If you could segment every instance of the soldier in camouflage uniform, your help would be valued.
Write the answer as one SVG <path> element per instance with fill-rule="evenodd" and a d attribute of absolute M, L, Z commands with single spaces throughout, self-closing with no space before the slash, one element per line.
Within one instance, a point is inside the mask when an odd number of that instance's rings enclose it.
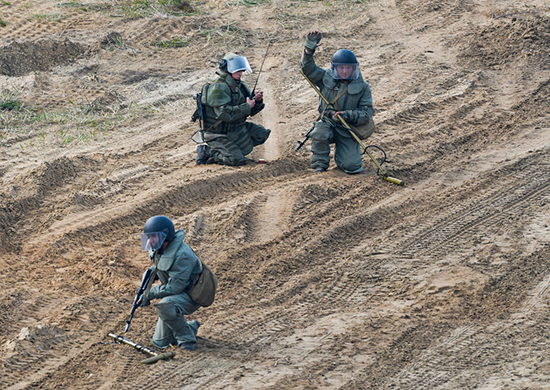
<path fill-rule="evenodd" d="M 340 114 L 348 124 L 358 126 L 368 124 L 374 114 L 373 104 L 370 86 L 362 78 L 355 55 L 349 50 L 339 50 L 333 55 L 331 69 L 324 69 L 317 66 L 314 61 L 313 56 L 316 48 L 320 45 L 321 33 L 314 31 L 307 34 L 304 51 L 301 62 L 301 68 L 304 74 L 316 85 L 327 100 L 333 103 L 336 111 L 327 110 L 327 105 L 321 98 L 318 110 L 322 117 L 314 124 L 314 128 L 311 133 L 312 147 L 311 166 L 315 172 L 325 172 L 329 166 L 330 158 L 330 144 L 335 143 L 335 150 L 334 157 L 337 167 L 349 174 L 361 173 L 363 171 L 361 149 L 359 144 L 337 118 L 335 114 Z M 374 131 L 374 125 L 372 121 L 372 131 Z"/>
<path fill-rule="evenodd" d="M 240 80 L 244 71 L 253 73 L 246 57 L 228 53 L 221 61 L 217 73 L 219 77 L 216 81 L 203 87 L 202 94 L 202 103 L 205 107 L 204 136 L 209 148 L 202 157 L 202 162 L 197 159 L 197 163 L 214 163 L 233 166 L 245 165 L 248 160 L 245 156 L 252 152 L 253 148 L 266 142 L 271 130 L 245 120 L 250 116 L 254 116 L 265 107 L 263 100 L 263 91 L 258 91 L 253 97 L 247 85 Z"/>
<path fill-rule="evenodd" d="M 153 298 L 160 300 L 154 304 L 159 316 L 152 342 L 157 347 L 161 349 L 174 345 L 186 350 L 195 350 L 196 336 L 200 325 L 198 321 L 186 321 L 184 315 L 190 315 L 201 307 L 192 300 L 187 291 L 190 284 L 201 271 L 200 261 L 192 250 L 184 241 L 185 231 L 181 230 L 175 230 L 173 222 L 167 217 L 159 215 L 149 218 L 144 227 L 144 231 L 141 235 L 143 251 L 148 251 L 149 258 L 153 264 L 151 268 L 154 273 L 153 281 L 158 278 L 162 284 L 148 288 L 139 299 L 137 303 L 141 306 L 147 306 Z"/>

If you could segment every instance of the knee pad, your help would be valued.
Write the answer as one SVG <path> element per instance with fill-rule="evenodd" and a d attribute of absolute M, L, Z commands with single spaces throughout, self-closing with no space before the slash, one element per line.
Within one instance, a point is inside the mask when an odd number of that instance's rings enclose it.
<path fill-rule="evenodd" d="M 164 321 L 173 321 L 178 319 L 182 317 L 179 309 L 175 305 L 172 301 L 168 301 L 164 302 L 160 301 L 162 302 L 155 304 L 159 317 Z"/>
<path fill-rule="evenodd" d="M 324 142 L 329 140 L 331 138 L 332 132 L 330 125 L 321 121 L 319 121 L 315 123 L 315 127 L 313 131 L 311 132 L 311 136 L 312 140 L 316 141 L 320 141 Z"/>

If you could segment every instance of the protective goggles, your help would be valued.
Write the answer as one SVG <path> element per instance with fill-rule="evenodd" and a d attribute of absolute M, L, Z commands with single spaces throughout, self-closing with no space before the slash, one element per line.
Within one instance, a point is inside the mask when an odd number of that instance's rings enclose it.
<path fill-rule="evenodd" d="M 142 233 L 141 236 L 142 247 L 143 251 L 148 251 L 152 250 L 155 251 L 159 249 L 165 241 L 167 234 L 163 232 L 154 232 L 150 233 Z"/>

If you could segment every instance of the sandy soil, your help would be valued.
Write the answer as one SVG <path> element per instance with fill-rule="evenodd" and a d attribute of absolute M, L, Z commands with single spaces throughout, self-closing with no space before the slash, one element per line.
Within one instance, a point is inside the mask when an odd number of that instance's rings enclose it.
<path fill-rule="evenodd" d="M 547 1 L 414 0 L 348 1 L 264 0 L 192 1 L 188 7 L 172 6 L 173 1 L 9 1 L 0 1 L 0 244 L 0 389 L 550 389 L 550 104 L 550 6 Z M 147 218 L 157 214 L 168 215 L 187 232 L 187 241 L 218 275 L 220 284 L 216 302 L 190 316 L 201 321 L 197 351 L 176 351 L 175 358 L 152 365 L 139 364 L 147 356 L 128 345 L 115 344 L 109 333 L 121 334 L 148 258 L 140 249 L 139 234 Z M 309 142 L 298 154 L 294 150 L 316 117 L 317 97 L 298 71 L 306 31 L 322 30 L 324 44 L 315 56 L 319 65 L 327 67 L 335 50 L 347 47 L 355 52 L 373 92 L 378 130 L 368 141 L 386 150 L 385 170 L 406 184 L 402 187 L 380 179 L 370 158 L 364 157 L 365 174 L 350 177 L 332 166 L 325 174 L 313 174 L 309 166 Z M 213 77 L 219 60 L 227 51 L 247 55 L 256 72 L 245 79 L 252 86 L 270 40 L 272 44 L 257 87 L 264 90 L 267 108 L 253 120 L 273 129 L 270 140 L 251 154 L 252 162 L 244 167 L 196 166 L 191 118 L 194 94 Z M 138 309 L 126 338 L 149 347 L 156 319 L 153 306 Z"/>

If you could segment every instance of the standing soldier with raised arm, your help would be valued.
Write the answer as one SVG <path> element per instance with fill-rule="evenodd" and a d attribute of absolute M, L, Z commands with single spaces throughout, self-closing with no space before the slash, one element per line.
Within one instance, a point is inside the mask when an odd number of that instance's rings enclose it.
<path fill-rule="evenodd" d="M 312 141 L 311 150 L 311 166 L 314 172 L 323 172 L 328 169 L 330 161 L 330 144 L 335 143 L 335 150 L 334 157 L 337 167 L 349 174 L 363 173 L 362 162 L 362 152 L 359 144 L 337 118 L 336 115 L 341 115 L 346 122 L 353 126 L 365 126 L 369 128 L 367 136 L 373 133 L 375 127 L 372 118 L 374 114 L 372 97 L 370 87 L 367 82 L 363 80 L 355 54 L 351 51 L 346 49 L 339 50 L 333 55 L 330 69 L 324 69 L 316 65 L 313 58 L 316 48 L 321 45 L 321 32 L 313 31 L 307 34 L 301 65 L 302 72 L 318 87 L 320 91 L 332 104 L 336 111 L 328 109 L 327 104 L 321 98 L 318 110 L 321 115 L 319 120 L 315 122 L 313 131 L 310 136 Z"/>

